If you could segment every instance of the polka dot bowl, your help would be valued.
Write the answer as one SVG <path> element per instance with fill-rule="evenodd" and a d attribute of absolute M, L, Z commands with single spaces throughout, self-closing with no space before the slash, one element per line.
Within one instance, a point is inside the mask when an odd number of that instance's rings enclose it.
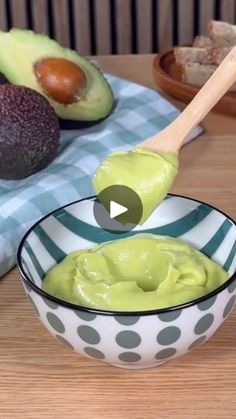
<path fill-rule="evenodd" d="M 165 309 L 140 312 L 111 312 L 78 306 L 59 300 L 45 293 L 41 288 L 43 278 L 45 273 L 68 254 L 73 251 L 92 247 L 94 244 L 116 239 L 117 235 L 106 232 L 97 225 L 93 215 L 94 198 L 81 200 L 59 209 L 36 223 L 23 238 L 18 250 L 17 261 L 25 291 L 34 311 L 43 324 L 56 339 L 69 348 L 83 355 L 93 358 L 124 368 L 136 369 L 157 366 L 196 348 L 208 340 L 216 331 L 233 309 L 236 299 L 236 223 L 222 212 L 211 206 L 188 198 L 175 195 L 169 195 L 146 222 L 142 227 L 137 227 L 131 232 L 124 234 L 125 236 L 142 232 L 172 236 L 185 241 L 210 257 L 227 270 L 230 277 L 220 288 L 205 296 L 182 305 Z M 122 238 L 123 232 L 118 237 Z"/>

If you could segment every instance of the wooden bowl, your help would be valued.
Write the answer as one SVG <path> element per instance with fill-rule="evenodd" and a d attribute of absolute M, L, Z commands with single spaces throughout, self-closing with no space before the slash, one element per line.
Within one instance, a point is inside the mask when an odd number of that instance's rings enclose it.
<path fill-rule="evenodd" d="M 200 87 L 182 82 L 181 79 L 181 72 L 180 66 L 176 64 L 173 49 L 172 49 L 157 55 L 154 59 L 153 66 L 154 78 L 158 86 L 164 91 L 171 96 L 182 102 L 187 103 L 191 101 L 196 94 L 200 89 Z M 214 112 L 215 111 L 231 115 L 236 116 L 236 92 L 229 92 L 224 95 L 214 108 Z"/>

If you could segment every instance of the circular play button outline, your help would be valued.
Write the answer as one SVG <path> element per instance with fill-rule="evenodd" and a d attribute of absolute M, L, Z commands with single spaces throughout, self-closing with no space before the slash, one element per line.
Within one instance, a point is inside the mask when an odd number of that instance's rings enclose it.
<path fill-rule="evenodd" d="M 124 185 L 112 185 L 102 190 L 95 199 L 93 209 L 94 217 L 98 225 L 104 230 L 117 234 L 131 231 L 139 224 L 143 214 L 143 207 L 142 202 L 138 194 L 132 189 Z"/>

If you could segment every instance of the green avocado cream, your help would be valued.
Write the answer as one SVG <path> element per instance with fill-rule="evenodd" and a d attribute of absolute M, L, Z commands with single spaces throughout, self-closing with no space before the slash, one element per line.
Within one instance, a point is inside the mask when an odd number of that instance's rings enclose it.
<path fill-rule="evenodd" d="M 131 237 L 97 245 L 91 249 L 73 252 L 47 273 L 43 281 L 43 290 L 52 295 L 62 300 L 88 307 L 101 309 L 123 311 L 143 311 L 173 306 L 193 300 L 210 292 L 218 287 L 227 280 L 228 274 L 218 265 L 200 252 L 191 248 L 186 244 L 178 240 L 167 237 L 148 234 L 139 234 Z"/>
<path fill-rule="evenodd" d="M 138 148 L 127 152 L 116 152 L 108 156 L 99 166 L 93 180 L 93 184 L 97 195 L 104 189 L 113 185 L 123 185 L 128 187 L 135 191 L 139 196 L 142 202 L 143 208 L 143 214 L 140 223 L 142 225 L 164 198 L 168 192 L 177 174 L 178 166 L 178 154 L 165 152 L 161 153 L 156 153 L 143 148 Z"/>

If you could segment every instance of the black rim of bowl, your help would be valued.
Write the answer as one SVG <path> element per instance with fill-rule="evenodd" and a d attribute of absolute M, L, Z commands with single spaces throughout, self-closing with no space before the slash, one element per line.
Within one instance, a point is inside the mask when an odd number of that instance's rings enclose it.
<path fill-rule="evenodd" d="M 59 211 L 70 206 L 87 200 L 91 200 L 97 198 L 94 194 L 93 196 L 83 198 L 64 205 L 49 213 L 37 221 L 25 234 L 22 238 L 17 251 L 17 261 L 16 263 L 22 278 L 26 284 L 32 288 L 36 293 L 49 300 L 57 304 L 74 310 L 88 312 L 88 313 L 112 316 L 141 316 L 162 314 L 184 309 L 200 303 L 218 294 L 232 284 L 236 278 L 236 270 L 222 285 L 211 292 L 200 297 L 182 304 L 177 305 L 165 308 L 140 311 L 116 311 L 92 308 L 71 303 L 55 297 L 47 293 L 40 288 L 33 282 L 29 278 L 23 267 L 21 254 L 26 240 L 35 227 L 41 223 L 42 221 Z M 205 205 L 218 212 L 231 221 L 236 229 L 236 223 L 232 218 L 222 211 L 212 205 L 196 199 L 182 195 L 169 193 L 168 196 L 180 198 L 199 203 Z"/>

